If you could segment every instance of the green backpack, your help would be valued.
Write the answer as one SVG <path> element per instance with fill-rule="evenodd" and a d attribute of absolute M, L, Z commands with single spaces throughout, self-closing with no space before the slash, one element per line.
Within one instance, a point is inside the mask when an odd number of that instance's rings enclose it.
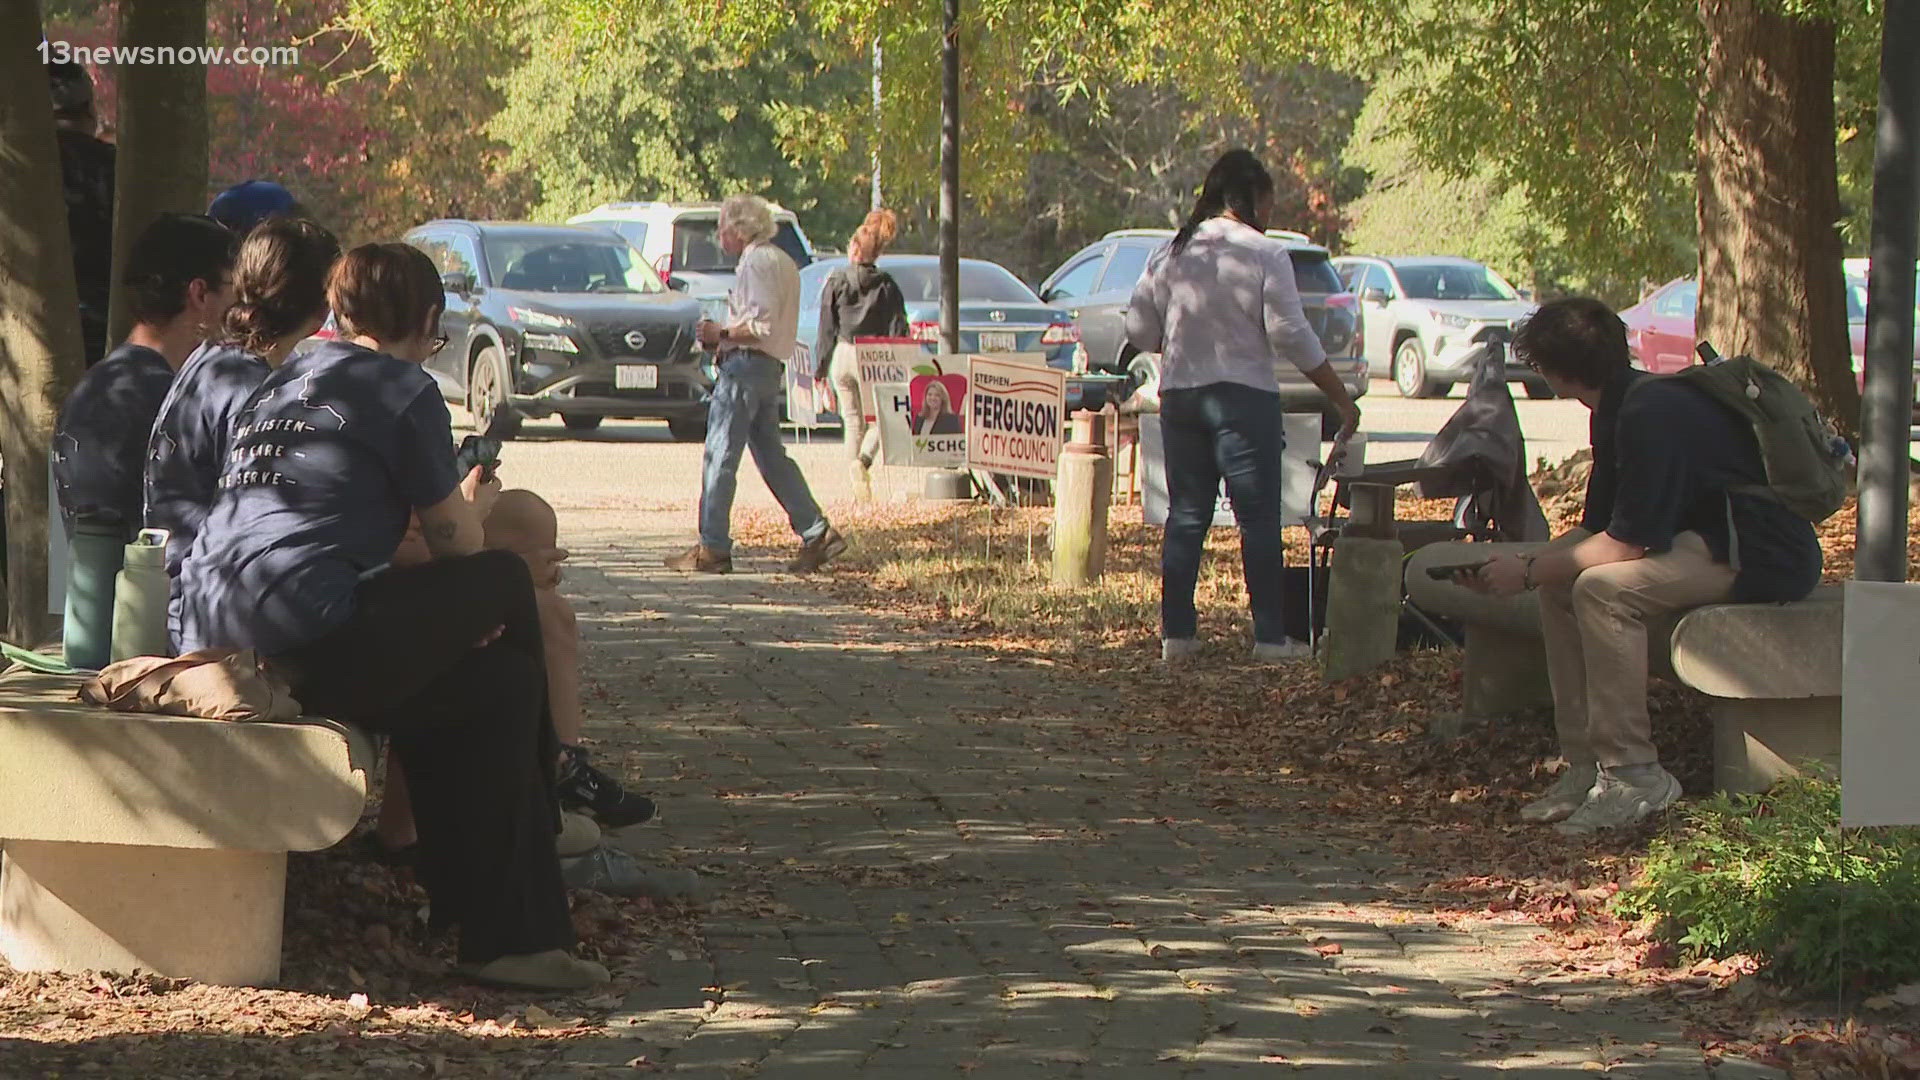
<path fill-rule="evenodd" d="M 1851 449 L 1796 385 L 1764 364 L 1744 355 L 1724 360 L 1708 345 L 1701 343 L 1699 350 L 1703 362 L 1663 377 L 1694 385 L 1741 416 L 1751 426 L 1758 444 L 1767 479 L 1766 485 L 1736 490 L 1769 495 L 1811 523 L 1820 523 L 1840 509 L 1849 491 L 1850 473 L 1856 461 Z"/>

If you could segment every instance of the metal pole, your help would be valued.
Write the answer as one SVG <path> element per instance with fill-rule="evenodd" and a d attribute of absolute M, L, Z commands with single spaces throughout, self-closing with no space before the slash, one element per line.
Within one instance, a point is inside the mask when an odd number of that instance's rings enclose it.
<path fill-rule="evenodd" d="M 871 209 L 878 210 L 883 206 L 880 148 L 880 139 L 882 128 L 882 51 L 881 40 L 876 36 L 872 52 L 872 104 L 873 116 L 871 164 L 872 179 L 871 184 Z"/>
<path fill-rule="evenodd" d="M 1885 0 L 1871 227 L 1868 316 L 1865 354 L 1857 532 L 1856 578 L 1864 581 L 1906 581 L 1911 432 L 1914 386 L 1913 373 L 1916 258 L 1920 256 L 1920 65 L 1912 61 L 1920 42 L 1920 0 Z"/>
<path fill-rule="evenodd" d="M 960 63 L 959 40 L 960 0 L 944 0 L 940 205 L 939 210 L 939 247 L 941 290 L 940 320 L 942 337 L 947 354 L 960 353 L 958 316 L 959 294 L 960 136 Z"/>

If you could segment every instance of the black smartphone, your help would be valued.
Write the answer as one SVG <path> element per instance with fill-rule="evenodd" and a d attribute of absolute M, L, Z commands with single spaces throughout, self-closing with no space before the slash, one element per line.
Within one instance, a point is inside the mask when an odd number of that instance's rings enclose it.
<path fill-rule="evenodd" d="M 457 474 L 463 479 L 477 466 L 482 467 L 482 482 L 492 480 L 500 463 L 500 456 L 503 446 L 501 440 L 474 434 L 465 437 L 456 452 L 455 462 Z"/>
<path fill-rule="evenodd" d="M 1469 564 L 1460 564 L 1428 567 L 1426 572 L 1430 578 L 1437 581 L 1454 580 L 1477 572 L 1492 560 L 1487 560 L 1479 563 Z"/>

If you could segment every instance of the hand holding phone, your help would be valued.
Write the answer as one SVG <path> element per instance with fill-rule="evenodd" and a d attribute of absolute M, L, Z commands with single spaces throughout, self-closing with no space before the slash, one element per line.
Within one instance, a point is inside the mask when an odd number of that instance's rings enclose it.
<path fill-rule="evenodd" d="M 455 463 L 457 474 L 464 478 L 475 467 L 482 468 L 482 483 L 492 481 L 500 463 L 500 455 L 504 445 L 500 440 L 474 434 L 465 437 L 456 452 Z"/>

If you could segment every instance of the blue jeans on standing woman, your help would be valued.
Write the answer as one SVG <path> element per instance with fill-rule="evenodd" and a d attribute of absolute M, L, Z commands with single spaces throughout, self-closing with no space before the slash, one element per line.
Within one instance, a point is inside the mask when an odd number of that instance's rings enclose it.
<path fill-rule="evenodd" d="M 1198 632 L 1194 596 L 1206 539 L 1214 517 L 1218 488 L 1223 477 L 1241 535 L 1244 572 L 1257 644 L 1282 644 L 1288 640 L 1283 621 L 1284 548 L 1281 536 L 1281 466 L 1284 437 L 1279 394 L 1223 381 L 1201 387 L 1162 391 L 1160 412 L 1170 506 L 1163 547 L 1162 631 L 1164 639 L 1193 639 Z"/>
<path fill-rule="evenodd" d="M 787 514 L 791 526 L 804 542 L 816 541 L 828 531 L 828 524 L 797 464 L 788 455 L 780 429 L 779 414 L 783 369 L 781 361 L 751 350 L 736 350 L 722 357 L 711 398 L 703 461 L 703 483 L 699 514 L 700 542 L 716 555 L 731 555 L 730 517 L 737 486 L 737 472 L 744 451 L 750 450 L 761 476 Z"/>

